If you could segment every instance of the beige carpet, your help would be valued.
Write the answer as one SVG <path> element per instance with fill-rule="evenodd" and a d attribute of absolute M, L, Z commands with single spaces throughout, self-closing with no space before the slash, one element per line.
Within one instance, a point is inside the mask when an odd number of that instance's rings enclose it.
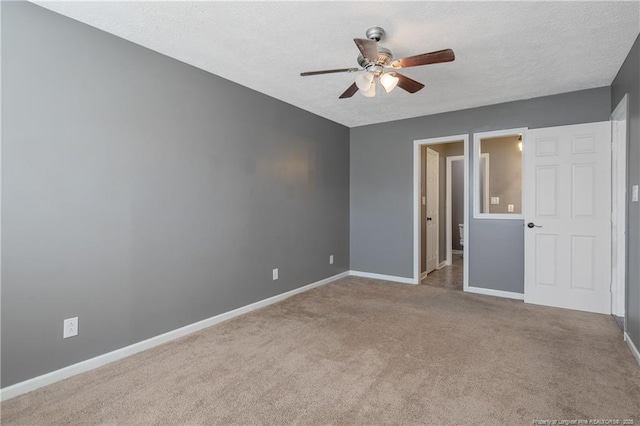
<path fill-rule="evenodd" d="M 347 278 L 198 333 L 8 401 L 2 404 L 2 424 L 383 424 L 533 424 L 534 419 L 633 419 L 638 425 L 640 408 L 640 369 L 622 339 L 614 321 L 607 316 L 526 305 L 521 302 L 469 294 L 445 288 L 403 285 L 356 278 Z"/>

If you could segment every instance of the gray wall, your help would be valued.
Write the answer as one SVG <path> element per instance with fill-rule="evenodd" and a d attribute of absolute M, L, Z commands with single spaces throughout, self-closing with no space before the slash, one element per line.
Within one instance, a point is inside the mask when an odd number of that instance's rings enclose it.
<path fill-rule="evenodd" d="M 464 161 L 453 161 L 451 166 L 452 172 L 451 180 L 452 192 L 452 227 L 451 231 L 452 235 L 452 250 L 463 250 L 463 247 L 460 243 L 460 239 L 464 238 L 464 236 L 460 234 L 459 225 L 460 224 L 464 223 Z"/>
<path fill-rule="evenodd" d="M 2 387 L 7 386 L 324 278 L 349 269 L 349 129 L 195 68 L 28 3 L 2 2 L 2 149 Z M 78 315 L 80 336 L 62 340 L 62 319 Z M 280 280 L 271 281 L 271 268 L 280 267 Z M 328 265 L 329 254 L 335 255 L 335 265 Z"/>
<path fill-rule="evenodd" d="M 629 126 L 628 130 L 629 142 L 627 170 L 628 174 L 627 187 L 631 190 L 632 185 L 640 185 L 640 36 L 635 42 L 630 52 L 612 85 L 611 110 L 612 112 L 626 93 L 628 96 Z M 627 213 L 627 304 L 626 308 L 627 332 L 636 346 L 640 349 L 640 213 L 639 202 L 629 202 Z"/>
<path fill-rule="evenodd" d="M 413 140 L 520 127 L 538 128 L 609 120 L 610 111 L 610 87 L 594 89 L 409 119 L 359 127 L 351 129 L 351 185 L 350 202 L 351 208 L 350 245 L 352 270 L 406 277 L 413 277 Z M 470 267 L 470 285 L 474 286 L 523 293 L 524 247 L 523 220 L 500 220 L 472 219 L 470 225 L 469 257 Z"/>

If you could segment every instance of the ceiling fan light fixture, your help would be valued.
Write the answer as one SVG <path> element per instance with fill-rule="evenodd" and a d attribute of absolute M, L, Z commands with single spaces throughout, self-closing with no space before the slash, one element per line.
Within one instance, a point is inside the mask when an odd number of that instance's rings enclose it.
<path fill-rule="evenodd" d="M 390 93 L 396 86 L 398 84 L 399 78 L 392 75 L 388 73 L 386 73 L 380 77 L 380 82 L 381 84 L 384 88 L 387 93 Z"/>
<path fill-rule="evenodd" d="M 370 73 L 364 73 L 356 76 L 355 81 L 356 85 L 358 89 L 364 92 L 370 90 L 371 87 L 373 82 L 374 76 Z"/>
<path fill-rule="evenodd" d="M 360 90 L 360 92 L 363 96 L 371 98 L 371 97 L 375 97 L 376 91 L 376 85 L 373 81 L 368 90 Z"/>
<path fill-rule="evenodd" d="M 398 69 L 450 62 L 455 60 L 455 55 L 452 49 L 446 49 L 415 55 L 394 60 L 391 50 L 377 44 L 384 37 L 385 33 L 381 27 L 373 27 L 366 30 L 367 39 L 357 38 L 353 39 L 360 53 L 356 60 L 360 68 L 345 68 L 303 72 L 299 75 L 308 76 L 348 72 L 363 72 L 356 75 L 355 80 L 338 98 L 343 99 L 350 98 L 360 91 L 366 97 L 375 97 L 376 87 L 379 81 L 386 93 L 390 93 L 396 86 L 411 94 L 415 93 L 423 89 L 425 85 L 397 72 Z"/>

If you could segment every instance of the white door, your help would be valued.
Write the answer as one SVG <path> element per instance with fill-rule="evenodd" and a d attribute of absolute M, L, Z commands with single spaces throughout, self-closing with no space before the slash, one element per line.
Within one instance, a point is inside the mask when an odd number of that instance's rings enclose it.
<path fill-rule="evenodd" d="M 525 286 L 525 302 L 571 309 L 609 314 L 611 306 L 610 282 L 611 254 L 611 179 L 610 122 L 593 123 L 532 130 L 527 131 L 524 149 Z"/>
<path fill-rule="evenodd" d="M 439 246 L 438 237 L 438 203 L 439 153 L 431 149 L 427 148 L 426 171 L 426 217 L 425 221 L 426 233 L 426 272 L 427 274 L 437 268 L 438 264 L 438 250 Z"/>

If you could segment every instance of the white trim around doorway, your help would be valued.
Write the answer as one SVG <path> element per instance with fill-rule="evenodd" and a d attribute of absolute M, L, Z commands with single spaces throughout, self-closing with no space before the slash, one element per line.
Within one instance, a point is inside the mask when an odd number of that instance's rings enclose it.
<path fill-rule="evenodd" d="M 480 211 L 480 196 L 478 183 L 480 178 L 479 166 L 481 155 L 480 148 L 481 140 L 484 139 L 510 136 L 521 135 L 523 144 L 525 143 L 527 127 L 519 128 L 474 133 L 473 138 L 473 156 L 472 160 L 474 165 L 474 206 L 473 219 L 497 219 L 520 220 L 524 220 L 524 214 L 508 213 L 484 213 Z M 522 166 L 522 172 L 524 175 L 524 149 L 521 162 Z M 524 199 L 524 181 L 522 187 L 522 196 Z M 488 197 L 487 187 L 485 187 L 485 197 Z M 487 205 L 486 202 L 484 205 L 486 210 Z"/>
<path fill-rule="evenodd" d="M 464 148 L 464 238 L 465 244 L 463 247 L 463 287 L 464 291 L 468 291 L 468 277 L 469 273 L 468 254 L 469 229 L 468 225 L 470 212 L 469 209 L 469 134 L 414 140 L 413 149 L 413 175 L 414 221 L 413 226 L 414 260 L 413 258 L 414 267 L 413 284 L 420 284 L 420 234 L 421 230 L 420 217 L 420 150 L 421 146 L 448 143 L 463 142 Z"/>
<path fill-rule="evenodd" d="M 609 117 L 612 123 L 611 147 L 612 155 L 612 203 L 611 207 L 612 219 L 612 249 L 611 281 L 612 303 L 611 309 L 612 315 L 624 318 L 624 327 L 626 331 L 626 290 L 625 286 L 626 280 L 626 228 L 627 188 L 627 153 L 629 136 L 628 131 L 628 96 L 626 93 Z M 624 138 L 617 138 L 614 134 L 614 121 L 624 122 Z"/>

